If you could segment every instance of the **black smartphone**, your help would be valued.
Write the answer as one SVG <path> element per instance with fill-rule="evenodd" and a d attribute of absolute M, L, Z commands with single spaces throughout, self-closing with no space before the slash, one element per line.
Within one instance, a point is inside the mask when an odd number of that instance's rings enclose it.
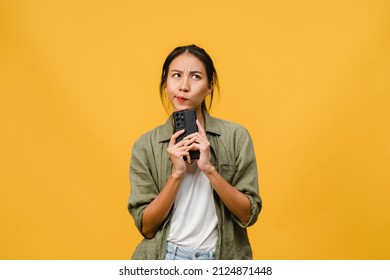
<path fill-rule="evenodd" d="M 180 130 L 185 129 L 185 132 L 182 134 L 177 138 L 177 142 L 182 141 L 184 137 L 193 133 L 198 132 L 198 128 L 196 124 L 196 114 L 194 109 L 188 109 L 190 110 L 186 110 L 178 111 L 173 113 L 174 127 L 174 131 L 176 132 Z M 197 159 L 199 159 L 200 153 L 200 151 L 190 151 L 190 156 L 192 160 Z"/>

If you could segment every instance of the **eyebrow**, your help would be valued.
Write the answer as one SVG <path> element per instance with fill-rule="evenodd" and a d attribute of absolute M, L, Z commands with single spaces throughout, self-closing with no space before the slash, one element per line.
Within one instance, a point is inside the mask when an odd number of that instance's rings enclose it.
<path fill-rule="evenodd" d="M 200 74 L 204 75 L 204 73 L 198 70 L 194 70 L 189 72 L 191 73 L 189 74 Z M 169 72 L 177 72 L 181 74 L 183 73 L 183 71 L 175 69 L 173 69 Z"/>

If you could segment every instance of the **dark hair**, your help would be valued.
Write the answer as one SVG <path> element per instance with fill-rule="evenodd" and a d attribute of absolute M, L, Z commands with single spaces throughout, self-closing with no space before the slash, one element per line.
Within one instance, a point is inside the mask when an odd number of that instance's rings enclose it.
<path fill-rule="evenodd" d="M 162 102 L 165 109 L 169 112 L 169 103 L 165 94 L 164 93 L 164 88 L 166 84 L 167 80 L 169 67 L 171 63 L 175 58 L 184 53 L 189 53 L 197 57 L 204 65 L 206 72 L 208 80 L 209 85 L 212 89 L 211 93 L 209 96 L 208 106 L 205 99 L 201 104 L 202 110 L 210 110 L 213 101 L 214 95 L 214 86 L 219 90 L 219 86 L 217 74 L 214 64 L 211 58 L 204 49 L 192 44 L 193 45 L 182 46 L 176 47 L 167 57 L 163 65 L 160 86 L 160 98 Z"/>

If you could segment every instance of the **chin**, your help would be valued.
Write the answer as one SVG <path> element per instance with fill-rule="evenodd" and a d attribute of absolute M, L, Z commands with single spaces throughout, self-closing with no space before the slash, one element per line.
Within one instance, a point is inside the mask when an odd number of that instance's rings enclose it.
<path fill-rule="evenodd" d="M 195 109 L 191 106 L 187 105 L 175 105 L 177 106 L 173 106 L 174 110 L 175 111 L 179 111 L 191 109 Z"/>

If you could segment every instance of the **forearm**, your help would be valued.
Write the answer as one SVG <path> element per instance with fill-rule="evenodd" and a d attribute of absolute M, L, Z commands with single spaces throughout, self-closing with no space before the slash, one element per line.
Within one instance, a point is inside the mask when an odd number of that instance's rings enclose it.
<path fill-rule="evenodd" d="M 159 195 L 146 207 L 143 213 L 142 220 L 142 232 L 144 236 L 148 238 L 152 238 L 155 234 L 160 226 L 166 218 L 175 200 L 177 192 L 179 188 L 182 177 L 173 173 L 172 173 L 163 189 Z"/>
<path fill-rule="evenodd" d="M 217 171 L 212 165 L 207 170 L 203 170 L 203 171 L 209 179 L 214 189 L 224 204 L 229 210 L 235 216 L 245 225 L 248 223 L 250 218 L 252 214 L 251 209 L 251 204 L 249 198 L 244 194 L 235 188 L 224 179 Z"/>

